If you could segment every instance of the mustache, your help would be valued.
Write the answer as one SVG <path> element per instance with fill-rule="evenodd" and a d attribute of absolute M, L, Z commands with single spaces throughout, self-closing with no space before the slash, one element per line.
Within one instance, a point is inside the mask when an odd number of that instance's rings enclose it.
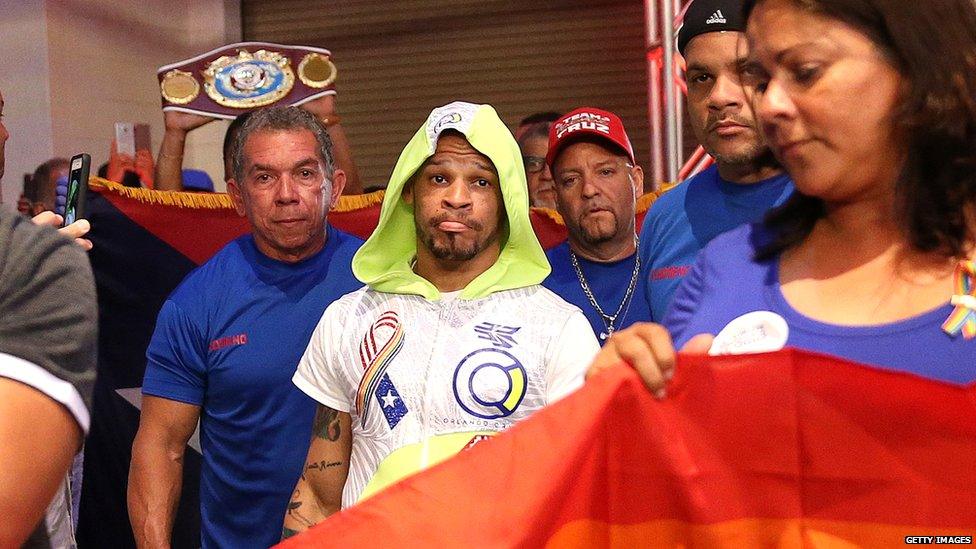
<path fill-rule="evenodd" d="M 614 211 L 610 202 L 605 200 L 592 200 L 586 202 L 585 205 L 584 215 L 594 210 Z"/>
<path fill-rule="evenodd" d="M 434 227 L 445 221 L 462 223 L 475 230 L 483 230 L 483 224 L 465 215 L 453 215 L 444 213 L 444 214 L 435 215 L 429 222 L 429 226 Z"/>
<path fill-rule="evenodd" d="M 713 131 L 720 124 L 731 122 L 735 124 L 751 128 L 756 126 L 753 122 L 737 115 L 729 115 L 723 116 L 710 114 L 706 120 L 706 125 L 707 131 Z"/>

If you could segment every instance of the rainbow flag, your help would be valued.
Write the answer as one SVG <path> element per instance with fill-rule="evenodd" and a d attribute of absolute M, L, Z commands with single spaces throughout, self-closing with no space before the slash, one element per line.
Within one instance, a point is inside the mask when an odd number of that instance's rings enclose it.
<path fill-rule="evenodd" d="M 911 541 L 970 542 L 976 533 L 976 390 L 864 366 L 826 356 L 789 349 L 774 353 L 744 356 L 682 356 L 667 399 L 655 401 L 630 369 L 622 366 L 589 381 L 584 388 L 504 433 L 476 445 L 452 459 L 405 480 L 278 546 L 286 549 L 332 547 L 811 547 L 900 546 Z"/>

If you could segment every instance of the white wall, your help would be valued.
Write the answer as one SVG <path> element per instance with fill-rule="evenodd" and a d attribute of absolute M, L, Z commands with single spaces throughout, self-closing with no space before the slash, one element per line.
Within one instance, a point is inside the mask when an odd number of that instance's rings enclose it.
<path fill-rule="evenodd" d="M 48 66 L 48 49 L 44 0 L 12 0 L 4 3 L 0 22 L 0 86 L 5 99 L 4 123 L 12 135 L 6 145 L 6 163 L 0 198 L 4 204 L 14 207 L 22 188 L 22 173 L 31 173 L 41 161 L 52 156 L 52 122 L 50 114 L 50 84 Z"/>
<path fill-rule="evenodd" d="M 221 0 L 7 0 L 0 15 L 0 81 L 6 104 L 5 122 L 12 136 L 7 145 L 7 166 L 2 195 L 4 204 L 15 204 L 21 188 L 22 173 L 29 172 L 47 158 L 85 152 L 92 154 L 94 168 L 106 162 L 116 120 L 150 123 L 155 150 L 164 132 L 155 68 L 240 39 L 239 1 Z M 208 170 L 215 182 L 222 184 L 221 142 L 226 123 L 214 123 L 193 132 L 188 140 L 186 166 Z"/>

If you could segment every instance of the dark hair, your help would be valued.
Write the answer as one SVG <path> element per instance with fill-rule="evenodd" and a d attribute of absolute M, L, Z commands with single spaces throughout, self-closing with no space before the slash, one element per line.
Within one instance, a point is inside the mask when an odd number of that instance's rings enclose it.
<path fill-rule="evenodd" d="M 332 142 L 325 126 L 313 115 L 307 111 L 298 107 L 277 105 L 251 112 L 233 137 L 232 148 L 233 169 L 235 178 L 239 184 L 243 181 L 244 161 L 244 146 L 247 140 L 252 134 L 264 131 L 283 131 L 308 130 L 316 137 L 320 159 L 324 166 L 325 176 L 331 180 L 334 170 L 334 162 L 332 148 Z"/>
<path fill-rule="evenodd" d="M 56 201 L 56 181 L 52 180 L 52 175 L 58 171 L 63 171 L 67 172 L 69 165 L 69 159 L 57 157 L 48 160 L 37 167 L 32 177 L 33 184 L 35 191 L 35 202 L 41 202 L 47 207 L 53 209 Z"/>
<path fill-rule="evenodd" d="M 116 182 L 122 184 L 123 186 L 135 188 L 141 188 L 143 185 L 139 175 L 134 172 L 126 169 L 123 173 L 122 181 Z M 107 179 L 109 163 L 105 162 L 98 167 L 97 176 L 100 178 Z"/>
<path fill-rule="evenodd" d="M 44 178 L 45 179 L 50 178 L 53 172 L 67 169 L 70 161 L 66 158 L 56 157 L 48 160 L 39 165 L 35 170 L 33 177 L 36 179 Z"/>
<path fill-rule="evenodd" d="M 548 140 L 549 133 L 552 122 L 536 122 L 529 125 L 525 131 L 518 137 L 517 142 L 520 148 L 523 148 L 529 139 L 540 137 L 544 138 Z"/>
<path fill-rule="evenodd" d="M 519 126 L 524 126 L 532 124 L 545 123 L 552 123 L 559 119 L 562 115 L 558 112 L 552 111 L 545 111 L 531 114 L 522 119 L 519 123 Z"/>
<path fill-rule="evenodd" d="M 369 194 L 378 191 L 387 189 L 387 185 L 376 183 L 371 184 L 367 185 L 363 188 L 363 194 Z"/>
<path fill-rule="evenodd" d="M 228 159 L 232 159 L 232 149 L 235 138 L 240 129 L 250 116 L 253 111 L 249 111 L 239 115 L 233 119 L 226 129 L 222 147 L 223 157 L 225 163 Z"/>
<path fill-rule="evenodd" d="M 948 257 L 962 257 L 975 239 L 971 216 L 976 205 L 976 4 L 971 0 L 927 0 L 923 2 L 900 0 L 791 0 L 798 8 L 843 22 L 862 33 L 875 44 L 906 81 L 903 98 L 892 116 L 893 130 L 906 138 L 907 159 L 896 185 L 896 215 L 912 246 L 919 251 L 940 253 Z M 826 215 L 823 200 L 798 193 L 766 217 L 766 223 L 777 237 L 756 256 L 761 259 L 773 256 L 805 239 L 818 219 Z M 743 7 L 746 18 L 763 0 L 746 0 Z"/>

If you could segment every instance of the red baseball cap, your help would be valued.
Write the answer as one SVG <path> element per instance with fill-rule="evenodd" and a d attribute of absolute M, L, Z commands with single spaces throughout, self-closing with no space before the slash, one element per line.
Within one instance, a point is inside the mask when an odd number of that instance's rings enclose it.
<path fill-rule="evenodd" d="M 552 126 L 549 133 L 549 148 L 546 158 L 546 162 L 551 169 L 556 156 L 569 144 L 580 137 L 589 136 L 595 136 L 603 139 L 620 149 L 628 156 L 632 164 L 636 162 L 632 146 L 621 119 L 614 113 L 591 107 L 581 107 L 559 118 Z"/>

